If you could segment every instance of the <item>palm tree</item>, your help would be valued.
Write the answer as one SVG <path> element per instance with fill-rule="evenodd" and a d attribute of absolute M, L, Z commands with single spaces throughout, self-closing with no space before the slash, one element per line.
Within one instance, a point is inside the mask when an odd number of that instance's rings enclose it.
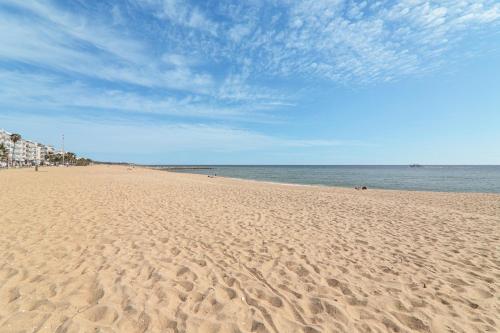
<path fill-rule="evenodd" d="M 53 152 L 49 151 L 45 157 L 45 158 L 49 163 L 53 163 L 53 159 L 54 155 Z"/>
<path fill-rule="evenodd" d="M 71 152 L 67 152 L 66 154 L 65 152 L 65 160 L 70 164 L 74 164 L 76 159 L 76 154 Z"/>
<path fill-rule="evenodd" d="M 4 144 L 2 142 L 0 145 L 0 161 L 8 161 L 8 153 L 6 148 Z"/>
<path fill-rule="evenodd" d="M 15 146 L 17 141 L 21 140 L 21 135 L 16 133 L 10 135 L 10 138 L 13 143 L 12 155 L 12 159 L 14 160 Z"/>

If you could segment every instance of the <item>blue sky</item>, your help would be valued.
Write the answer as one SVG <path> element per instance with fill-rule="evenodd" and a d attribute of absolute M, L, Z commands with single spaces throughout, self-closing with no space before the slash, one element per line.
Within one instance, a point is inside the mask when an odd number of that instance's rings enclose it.
<path fill-rule="evenodd" d="M 64 132 L 68 149 L 99 160 L 178 164 L 406 164 L 414 162 L 429 164 L 500 164 L 500 2 L 488 0 L 434 1 L 408 0 L 396 1 L 300 0 L 198 1 L 164 0 L 43 1 L 0 0 L 0 128 L 22 133 L 27 138 L 58 145 Z"/>

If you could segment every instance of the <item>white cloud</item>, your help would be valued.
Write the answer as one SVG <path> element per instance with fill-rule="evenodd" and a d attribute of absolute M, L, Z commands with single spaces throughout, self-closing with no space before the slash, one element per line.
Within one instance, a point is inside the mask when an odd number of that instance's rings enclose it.
<path fill-rule="evenodd" d="M 113 21 L 113 25 L 121 25 L 125 23 L 125 19 L 119 7 L 120 6 L 114 5 L 112 8 L 111 13 Z"/>
<path fill-rule="evenodd" d="M 247 84 L 248 75 L 238 75 L 237 85 L 229 87 L 228 82 L 236 83 L 233 73 L 227 77 L 221 76 L 216 80 L 206 65 L 211 63 L 212 59 L 202 56 L 202 45 L 175 47 L 176 52 L 168 51 L 156 55 L 155 46 L 122 28 L 123 20 L 127 19 L 121 9 L 116 4 L 110 8 L 110 14 L 114 19 L 112 25 L 106 25 L 106 21 L 99 17 L 89 17 L 62 9 L 49 1 L 29 1 L 5 0 L 2 4 L 18 10 L 14 13 L 10 11 L 0 11 L 0 60 L 32 65 L 62 77 L 70 77 L 72 81 L 85 81 L 89 79 L 97 79 L 120 85 L 124 83 L 148 88 L 156 91 L 160 89 L 167 95 L 177 91 L 190 94 L 200 95 L 202 99 L 212 98 L 214 101 L 235 103 L 256 101 L 262 104 L 283 103 L 284 94 L 269 93 L 264 97 L 263 88 Z M 146 5 L 160 4 L 163 11 L 170 13 L 176 12 L 178 17 L 189 18 L 189 24 L 198 26 L 204 22 L 203 15 L 197 14 L 200 10 L 177 1 L 146 1 Z M 31 24 L 24 24 L 29 17 Z M 244 109 L 254 109 L 251 105 Z"/>
<path fill-rule="evenodd" d="M 214 120 L 226 120 L 250 123 L 274 123 L 281 120 L 276 115 L 270 114 L 269 110 L 293 106 L 293 104 L 280 101 L 277 96 L 259 95 L 255 92 L 242 91 L 240 96 L 220 96 L 234 100 L 241 99 L 241 103 L 222 104 L 212 98 L 196 95 L 186 95 L 180 98 L 174 94 L 145 94 L 117 89 L 95 87 L 80 81 L 71 81 L 65 80 L 56 75 L 40 73 L 28 73 L 21 71 L 0 70 L 0 82 L 8 82 L 8 84 L 0 86 L 0 109 L 11 110 L 27 110 L 31 113 L 37 113 L 42 114 L 47 111 L 58 111 L 62 114 L 76 116 L 88 110 L 94 113 L 98 111 L 107 118 L 123 117 L 129 114 L 144 116 L 152 115 L 173 116 L 186 119 L 199 118 Z"/>
<path fill-rule="evenodd" d="M 252 11 L 245 5 L 230 11 L 231 20 L 241 14 L 244 22 L 256 22 L 258 28 L 245 38 L 239 38 L 240 25 L 229 26 L 229 37 L 232 42 L 240 41 L 231 51 L 222 50 L 227 57 L 253 57 L 254 75 L 302 77 L 308 79 L 320 77 L 339 82 L 351 83 L 385 81 L 411 75 L 419 75 L 439 68 L 445 58 L 449 63 L 454 60 L 451 52 L 462 39 L 482 31 L 494 31 L 500 24 L 500 3 L 493 0 L 447 0 L 439 1 L 415 0 L 364 2 L 345 0 L 316 0 L 259 2 Z M 276 13 L 270 20 L 265 14 Z M 252 14 L 242 15 L 245 10 Z"/>
<path fill-rule="evenodd" d="M 239 24 L 237 24 L 229 30 L 229 36 L 233 41 L 238 42 L 244 37 L 251 33 L 251 29 L 252 28 L 247 25 Z"/>
<path fill-rule="evenodd" d="M 172 95 L 146 95 L 115 89 L 92 87 L 79 81 L 66 81 L 57 76 L 38 73 L 26 73 L 19 71 L 10 71 L 0 70 L 0 81 L 10 83 L 0 87 L 0 107 L 7 109 L 12 108 L 31 109 L 35 105 L 38 110 L 63 110 L 67 112 L 79 108 L 84 108 L 92 110 L 101 109 L 110 111 L 114 110 L 139 114 L 171 115 L 181 117 L 194 117 L 250 120 L 248 116 L 249 110 L 240 108 L 222 107 L 212 103 L 208 100 L 190 96 L 179 98 Z M 254 113 L 256 122 L 263 117 Z"/>
<path fill-rule="evenodd" d="M 217 35 L 218 24 L 208 18 L 196 7 L 189 4 L 185 1 L 179 0 L 141 0 L 139 3 L 153 7 L 158 17 L 172 22 L 172 23 L 206 32 L 207 32 L 213 35 Z"/>
<path fill-rule="evenodd" d="M 48 1 L 3 0 L 3 5 L 19 8 L 36 16 L 29 25 L 24 23 L 23 15 L 0 11 L 0 59 L 19 61 L 60 71 L 116 82 L 122 82 L 154 88 L 174 89 L 202 94 L 221 94 L 215 98 L 243 96 L 236 86 L 230 94 L 225 84 L 234 78 L 228 77 L 216 82 L 213 73 L 206 69 L 202 71 L 192 59 L 193 55 L 207 64 L 225 62 L 233 67 L 231 76 L 235 75 L 234 68 L 240 67 L 249 73 L 235 73 L 246 78 L 238 84 L 248 90 L 256 89 L 247 85 L 248 78 L 263 76 L 300 76 L 310 79 L 320 77 L 339 82 L 364 82 L 383 81 L 409 75 L 418 75 L 438 68 L 444 56 L 470 31 L 493 25 L 498 26 L 500 19 L 500 4 L 493 0 L 431 1 L 424 0 L 382 1 L 374 3 L 343 0 L 315 0 L 209 4 L 222 12 L 230 21 L 214 22 L 206 9 L 181 0 L 136 0 L 142 9 L 149 9 L 158 17 L 171 23 L 164 31 L 151 30 L 160 41 L 167 42 L 175 52 L 167 51 L 165 56 L 155 56 L 155 48 L 150 42 L 106 24 L 104 20 L 86 17 L 62 10 Z M 114 5 L 109 12 L 115 22 L 127 20 L 118 6 Z M 209 33 L 203 36 L 191 33 L 192 29 Z M 251 66 L 243 65 L 250 58 Z M 184 32 L 175 27 L 186 28 Z"/>
<path fill-rule="evenodd" d="M 162 60 L 167 64 L 180 67 L 187 67 L 197 62 L 192 59 L 190 59 L 180 54 L 172 53 L 166 53 L 162 56 Z"/>
<path fill-rule="evenodd" d="M 25 24 L 23 15 L 13 15 L 7 12 L 0 12 L 0 41 L 2 45 L 0 52 L 0 59 L 26 63 L 46 68 L 68 74 L 74 74 L 116 82 L 123 82 L 136 85 L 189 91 L 199 93 L 207 93 L 213 84 L 211 74 L 200 72 L 196 73 L 186 66 L 174 66 L 164 70 L 161 59 L 155 59 L 152 55 L 152 50 L 150 46 L 135 39 L 123 37 L 119 32 L 108 26 L 103 26 L 98 22 L 91 22 L 84 18 L 67 12 L 63 12 L 56 7 L 36 1 L 30 2 L 6 0 L 9 5 L 26 10 L 32 15 L 38 15 L 39 19 L 33 19 L 30 24 Z"/>
<path fill-rule="evenodd" d="M 27 12 L 38 16 L 38 19 L 30 20 L 30 24 L 25 24 L 25 18 L 22 14 L 16 15 L 9 15 L 4 12 L 0 12 L 6 28 L 14 28 L 26 33 L 32 39 L 23 42 L 36 42 L 49 44 L 54 42 L 59 47 L 74 48 L 81 42 L 87 43 L 117 58 L 133 62 L 141 62 L 150 58 L 144 52 L 146 45 L 136 40 L 126 38 L 110 28 L 96 21 L 90 21 L 86 18 L 67 11 L 62 11 L 58 7 L 51 5 L 51 1 L 40 1 L 36 0 L 30 1 L 8 0 L 3 0 L 3 5 L 8 5 L 25 10 Z M 10 34 L 14 39 L 17 35 L 18 31 Z M 116 13 L 118 9 L 114 6 L 112 13 Z M 39 29 L 43 30 L 37 34 Z"/>

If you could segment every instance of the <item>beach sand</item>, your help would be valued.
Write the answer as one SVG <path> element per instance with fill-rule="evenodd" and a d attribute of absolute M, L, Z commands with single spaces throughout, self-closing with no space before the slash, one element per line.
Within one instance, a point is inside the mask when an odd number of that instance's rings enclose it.
<path fill-rule="evenodd" d="M 118 166 L 75 167 L 0 171 L 0 332 L 406 332 L 498 332 L 500 325 L 500 195 L 387 191 L 280 185 Z"/>

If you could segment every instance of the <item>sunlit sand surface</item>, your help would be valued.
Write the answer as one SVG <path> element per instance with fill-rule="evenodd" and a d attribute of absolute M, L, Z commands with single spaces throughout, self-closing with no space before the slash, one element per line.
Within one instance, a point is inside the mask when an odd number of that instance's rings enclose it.
<path fill-rule="evenodd" d="M 444 332 L 498 332 L 500 323 L 500 195 L 437 193 L 347 189 L 281 185 L 218 178 L 118 166 L 95 166 L 78 168 L 61 168 L 0 171 L 0 332 Z"/>

